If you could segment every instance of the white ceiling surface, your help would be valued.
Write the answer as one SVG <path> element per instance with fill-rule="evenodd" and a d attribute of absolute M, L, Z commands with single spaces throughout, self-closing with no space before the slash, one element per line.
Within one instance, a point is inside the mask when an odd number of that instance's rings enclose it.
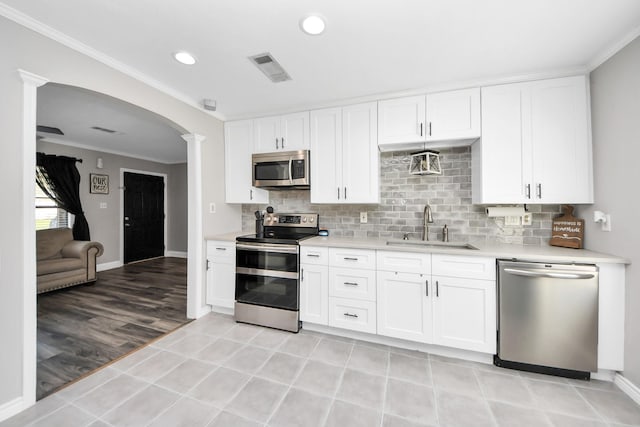
<path fill-rule="evenodd" d="M 204 97 L 217 100 L 219 117 L 230 119 L 329 105 L 377 94 L 384 95 L 420 89 L 441 88 L 472 82 L 495 81 L 515 75 L 541 75 L 562 70 L 583 70 L 614 46 L 637 32 L 640 25 L 640 1 L 634 0 L 229 0 L 206 1 L 202 0 L 162 1 L 152 0 L 3 0 L 5 4 L 125 64 L 181 94 L 193 103 L 200 103 Z M 269 51 L 292 77 L 292 81 L 273 84 L 246 57 Z M 313 11 L 322 14 L 327 20 L 327 30 L 322 36 L 308 36 L 299 30 L 299 19 Z M 190 67 L 176 63 L 170 54 L 185 49 L 198 57 L 198 63 Z"/>
<path fill-rule="evenodd" d="M 38 88 L 37 117 L 37 124 L 58 128 L 65 134 L 62 136 L 49 133 L 37 132 L 46 141 L 150 160 L 165 163 L 186 163 L 186 143 L 180 136 L 186 132 L 172 126 L 163 118 L 154 113 L 128 103 L 94 92 L 79 88 L 49 83 Z M 114 134 L 92 129 L 94 126 L 118 131 Z"/>

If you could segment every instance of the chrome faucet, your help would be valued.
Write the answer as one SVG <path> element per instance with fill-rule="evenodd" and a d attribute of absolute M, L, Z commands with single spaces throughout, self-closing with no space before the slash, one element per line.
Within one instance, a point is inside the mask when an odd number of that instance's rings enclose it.
<path fill-rule="evenodd" d="M 430 205 L 426 204 L 424 209 L 423 216 L 423 231 L 422 240 L 424 241 L 428 241 L 429 240 L 428 231 L 428 224 L 434 223 L 431 210 Z"/>

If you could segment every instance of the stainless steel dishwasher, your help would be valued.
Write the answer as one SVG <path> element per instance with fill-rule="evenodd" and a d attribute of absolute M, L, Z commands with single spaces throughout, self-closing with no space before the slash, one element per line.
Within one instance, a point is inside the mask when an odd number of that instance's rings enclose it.
<path fill-rule="evenodd" d="M 553 264 L 498 260 L 498 350 L 493 362 L 498 366 L 576 378 L 590 379 L 590 372 L 597 371 L 598 313 L 598 269 L 595 265 Z"/>

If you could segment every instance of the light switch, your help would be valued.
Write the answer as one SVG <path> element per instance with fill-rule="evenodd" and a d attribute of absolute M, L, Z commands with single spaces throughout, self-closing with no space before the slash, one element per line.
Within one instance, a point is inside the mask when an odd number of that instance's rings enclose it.
<path fill-rule="evenodd" d="M 100 209 L 107 209 L 107 202 L 100 202 Z"/>

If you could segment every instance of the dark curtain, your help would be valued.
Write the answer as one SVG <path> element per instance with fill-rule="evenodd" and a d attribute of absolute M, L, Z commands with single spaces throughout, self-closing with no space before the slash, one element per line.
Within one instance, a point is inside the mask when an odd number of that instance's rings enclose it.
<path fill-rule="evenodd" d="M 55 201 L 57 207 L 66 211 L 74 215 L 73 236 L 75 240 L 90 241 L 90 235 L 89 227 L 81 205 L 79 190 L 80 176 L 75 164 L 78 159 L 63 156 L 49 155 L 42 153 L 37 153 L 36 166 L 36 181 L 38 185 L 48 197 Z"/>

